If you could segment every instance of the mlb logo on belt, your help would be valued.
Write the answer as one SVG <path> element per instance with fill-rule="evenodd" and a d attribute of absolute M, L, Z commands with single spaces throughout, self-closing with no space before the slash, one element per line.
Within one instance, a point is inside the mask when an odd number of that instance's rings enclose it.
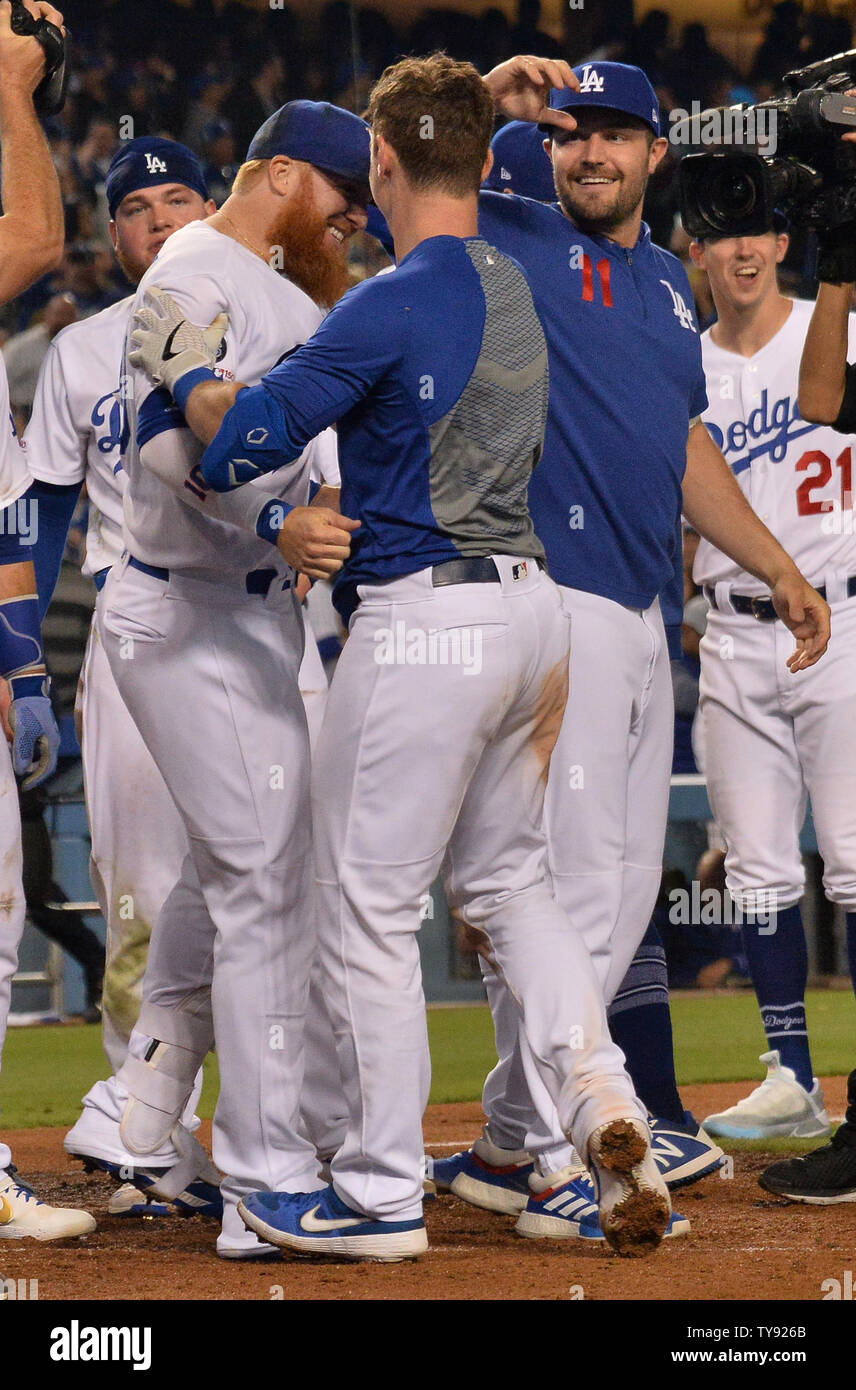
<path fill-rule="evenodd" d="M 528 562 L 515 563 L 512 567 L 512 578 L 514 582 L 526 578 L 528 574 Z"/>
<path fill-rule="evenodd" d="M 591 65 L 587 64 L 583 66 L 583 79 L 580 84 L 580 92 L 602 92 L 604 89 L 604 80 Z"/>

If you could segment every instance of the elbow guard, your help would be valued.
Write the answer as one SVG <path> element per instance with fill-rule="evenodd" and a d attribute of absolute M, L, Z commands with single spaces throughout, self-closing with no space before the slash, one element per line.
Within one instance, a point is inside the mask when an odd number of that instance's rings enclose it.
<path fill-rule="evenodd" d="M 217 434 L 204 453 L 201 463 L 201 471 L 207 485 L 216 492 L 230 491 L 266 473 L 274 471 L 297 457 L 301 450 L 292 446 L 285 429 L 282 413 L 268 392 L 262 387 L 252 387 L 240 392 L 233 405 L 224 418 Z"/>

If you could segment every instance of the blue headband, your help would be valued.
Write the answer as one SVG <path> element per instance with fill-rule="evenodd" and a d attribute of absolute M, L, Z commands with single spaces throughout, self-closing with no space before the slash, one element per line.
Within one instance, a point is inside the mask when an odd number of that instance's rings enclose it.
<path fill-rule="evenodd" d="M 141 189 L 169 183 L 181 184 L 200 194 L 206 201 L 209 195 L 199 158 L 187 147 L 174 141 L 153 137 L 140 137 L 122 145 L 111 160 L 106 179 L 106 194 L 111 218 L 115 218 L 116 210 L 127 195 Z"/>

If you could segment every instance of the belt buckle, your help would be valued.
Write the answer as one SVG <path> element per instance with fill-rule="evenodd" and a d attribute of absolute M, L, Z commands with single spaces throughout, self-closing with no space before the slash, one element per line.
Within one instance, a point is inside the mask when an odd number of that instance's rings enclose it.
<path fill-rule="evenodd" d="M 765 600 L 754 596 L 750 600 L 750 607 L 753 618 L 757 621 L 762 622 L 768 622 L 773 620 L 776 616 L 774 612 L 772 617 L 760 609 L 762 604 L 771 603 L 771 600 Z"/>

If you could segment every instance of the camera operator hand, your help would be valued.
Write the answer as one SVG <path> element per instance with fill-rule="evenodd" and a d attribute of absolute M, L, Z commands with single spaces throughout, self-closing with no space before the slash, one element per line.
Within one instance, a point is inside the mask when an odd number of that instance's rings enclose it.
<path fill-rule="evenodd" d="M 11 28 L 12 7 L 8 0 L 0 0 L 0 156 L 2 160 L 2 185 L 3 215 L 0 219 L 0 304 L 8 302 L 60 263 L 64 240 L 64 216 L 60 186 L 48 145 L 33 104 L 33 94 L 44 73 L 44 52 L 36 37 L 15 34 Z M 47 3 L 29 3 L 27 7 L 36 18 L 43 17 L 62 28 L 63 14 Z"/>
<path fill-rule="evenodd" d="M 11 28 L 12 8 L 10 0 L 0 0 L 0 87 L 5 91 L 12 87 L 31 96 L 44 74 L 45 66 L 45 56 L 43 48 L 35 37 L 15 34 Z M 51 5 L 46 3 L 29 3 L 25 0 L 26 7 L 35 18 L 45 18 L 59 28 L 63 28 L 63 15 Z"/>

